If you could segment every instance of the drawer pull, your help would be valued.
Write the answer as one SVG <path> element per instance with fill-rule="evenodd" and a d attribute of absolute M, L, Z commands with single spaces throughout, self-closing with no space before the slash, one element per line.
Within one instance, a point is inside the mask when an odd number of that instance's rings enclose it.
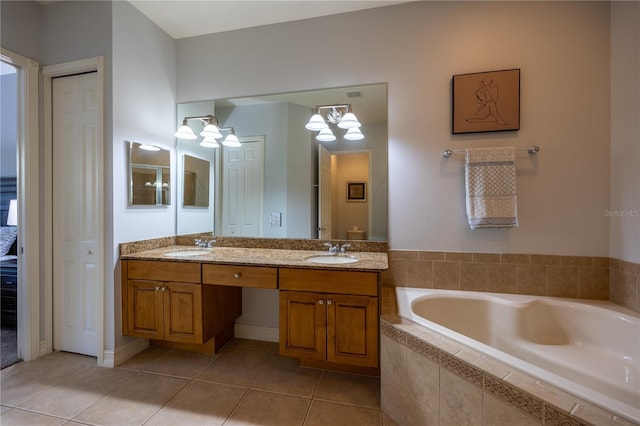
<path fill-rule="evenodd" d="M 234 277 L 235 279 L 239 279 L 241 277 L 241 273 L 234 273 Z"/>

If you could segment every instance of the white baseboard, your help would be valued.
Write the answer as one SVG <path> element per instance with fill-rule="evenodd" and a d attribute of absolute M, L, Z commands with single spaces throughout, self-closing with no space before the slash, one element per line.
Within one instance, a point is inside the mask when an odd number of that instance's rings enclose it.
<path fill-rule="evenodd" d="M 149 340 L 145 339 L 135 339 L 121 346 L 120 346 L 115 350 L 104 350 L 103 361 L 103 367 L 108 367 L 112 368 L 122 363 L 145 349 L 149 346 Z"/>
<path fill-rule="evenodd" d="M 239 338 L 262 341 L 273 342 L 279 342 L 279 329 L 275 328 L 247 325 L 239 324 L 235 324 L 234 329 L 234 337 Z"/>

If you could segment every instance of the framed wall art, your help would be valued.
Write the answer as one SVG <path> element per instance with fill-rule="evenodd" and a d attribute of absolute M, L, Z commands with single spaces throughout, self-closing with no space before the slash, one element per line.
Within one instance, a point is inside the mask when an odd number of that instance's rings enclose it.
<path fill-rule="evenodd" d="M 347 202 L 366 202 L 366 182 L 347 182 Z"/>
<path fill-rule="evenodd" d="M 520 69 L 504 70 L 454 75 L 452 79 L 452 134 L 520 130 Z"/>

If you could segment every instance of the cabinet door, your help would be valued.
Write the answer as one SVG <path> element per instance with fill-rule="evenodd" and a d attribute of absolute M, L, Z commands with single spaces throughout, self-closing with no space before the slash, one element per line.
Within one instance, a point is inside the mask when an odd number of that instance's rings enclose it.
<path fill-rule="evenodd" d="M 373 297 L 331 294 L 327 296 L 326 304 L 328 312 L 327 319 L 327 361 L 338 363 L 370 367 L 378 367 L 378 307 L 377 298 Z"/>
<path fill-rule="evenodd" d="M 164 295 L 164 340 L 185 343 L 203 343 L 202 288 L 201 284 L 177 283 L 164 283 L 162 292 Z"/>
<path fill-rule="evenodd" d="M 324 360 L 326 352 L 326 298 L 324 294 L 306 292 L 280 291 L 280 354 L 300 358 L 319 360 Z"/>
<path fill-rule="evenodd" d="M 136 337 L 141 337 L 151 339 L 162 339 L 164 334 L 163 329 L 163 295 L 160 290 L 163 283 L 153 281 L 129 280 L 127 288 L 128 294 L 128 335 Z"/>

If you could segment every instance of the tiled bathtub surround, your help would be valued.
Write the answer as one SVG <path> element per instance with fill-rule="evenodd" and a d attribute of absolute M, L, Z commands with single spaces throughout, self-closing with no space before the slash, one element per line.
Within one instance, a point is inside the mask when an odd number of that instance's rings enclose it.
<path fill-rule="evenodd" d="M 491 292 L 590 299 L 610 300 L 640 313 L 640 265 L 606 257 L 567 256 L 531 254 L 504 254 L 420 251 L 406 251 L 390 250 L 388 254 L 389 258 L 389 269 L 384 274 L 384 286 L 389 287 L 410 287 Z"/>
<path fill-rule="evenodd" d="M 411 322 L 394 316 L 384 316 L 381 321 L 381 371 L 382 409 L 399 424 L 488 425 L 506 424 L 523 426 L 534 425 L 631 425 L 627 421 L 615 417 L 599 408 L 581 401 L 566 393 L 538 381 L 491 358 L 476 352 L 447 338 Z"/>

